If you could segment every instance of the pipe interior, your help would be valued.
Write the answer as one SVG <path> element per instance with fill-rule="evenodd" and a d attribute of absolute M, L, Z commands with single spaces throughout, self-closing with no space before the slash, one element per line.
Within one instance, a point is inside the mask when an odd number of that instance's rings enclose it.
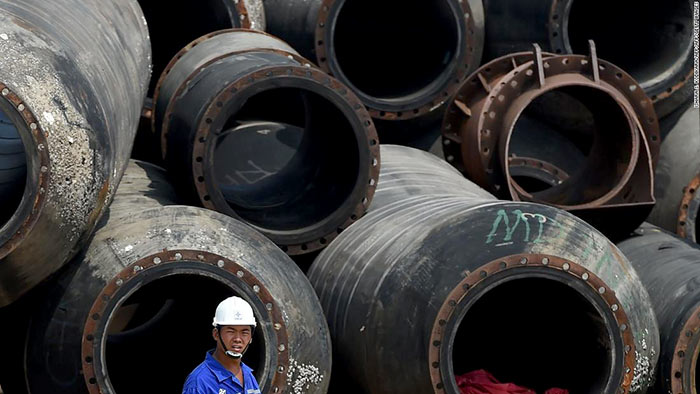
<path fill-rule="evenodd" d="M 555 387 L 569 390 L 571 394 L 604 392 L 612 362 L 610 337 L 603 318 L 591 304 L 577 291 L 563 283 L 546 278 L 527 278 L 512 280 L 498 285 L 487 292 L 468 310 L 457 329 L 452 355 L 453 369 L 457 376 L 468 372 L 484 369 L 500 381 L 526 387 L 540 393 Z"/>
<path fill-rule="evenodd" d="M 611 96 L 600 90 L 584 86 L 568 86 L 547 92 L 537 97 L 528 105 L 515 122 L 509 146 L 509 154 L 531 157 L 551 164 L 569 173 L 569 178 L 555 186 L 542 190 L 517 183 L 532 195 L 536 201 L 562 205 L 576 205 L 591 202 L 607 194 L 621 181 L 632 158 L 633 145 L 631 125 L 622 108 Z"/>
<path fill-rule="evenodd" d="M 346 80 L 365 95 L 379 99 L 398 99 L 421 94 L 432 86 L 440 76 L 449 74 L 455 68 L 451 66 L 461 40 L 459 18 L 450 6 L 451 0 L 440 0 L 428 2 L 417 0 L 349 0 L 343 2 L 335 20 L 333 40 L 336 61 Z"/>
<path fill-rule="evenodd" d="M 108 375 L 116 393 L 179 393 L 189 373 L 204 360 L 206 352 L 217 347 L 212 335 L 212 320 L 218 303 L 229 296 L 236 295 L 231 288 L 216 280 L 203 276 L 191 274 L 179 274 L 158 279 L 145 285 L 124 301 L 109 322 L 105 356 Z M 260 330 L 256 330 L 251 344 L 242 361 L 254 369 L 255 379 L 260 379 L 263 371 L 265 350 L 265 342 Z"/>
<path fill-rule="evenodd" d="M 23 142 L 20 137 L 19 130 L 9 115 L 0 108 L 0 228 L 2 228 L 11 218 L 19 208 L 25 190 L 27 179 L 27 159 Z"/>
<path fill-rule="evenodd" d="M 594 39 L 598 56 L 624 69 L 643 85 L 655 81 L 659 78 L 667 78 L 673 69 L 680 66 L 686 59 L 692 46 L 692 35 L 693 31 L 691 2 L 687 0 L 669 0 L 662 3 L 651 0 L 626 0 L 621 1 L 587 0 L 573 2 L 568 18 L 568 37 L 574 54 L 588 54 L 588 39 Z M 680 81 L 672 81 L 674 85 Z"/>
<path fill-rule="evenodd" d="M 216 182 L 232 210 L 247 222 L 262 228 L 277 231 L 293 230 L 316 224 L 333 214 L 349 197 L 357 182 L 359 167 L 359 149 L 353 126 L 340 109 L 319 94 L 299 88 L 275 88 L 258 93 L 249 98 L 243 107 L 230 118 L 217 141 L 213 159 Z"/>
<path fill-rule="evenodd" d="M 147 22 L 151 41 L 152 59 L 153 67 L 148 96 L 152 97 L 157 81 L 170 60 L 183 48 L 192 41 L 206 34 L 219 30 L 235 27 L 231 21 L 231 17 L 225 3 L 234 3 L 230 0 L 203 0 L 199 1 L 185 0 L 171 0 L 164 2 L 153 0 L 138 0 Z"/>

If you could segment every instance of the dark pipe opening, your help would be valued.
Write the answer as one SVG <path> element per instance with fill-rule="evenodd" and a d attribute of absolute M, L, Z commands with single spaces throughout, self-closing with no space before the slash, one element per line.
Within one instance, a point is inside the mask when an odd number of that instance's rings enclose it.
<path fill-rule="evenodd" d="M 610 336 L 603 318 L 591 304 L 577 291 L 563 283 L 546 278 L 527 278 L 512 280 L 498 285 L 487 292 L 467 311 L 457 330 L 452 354 L 453 370 L 457 376 L 469 372 L 481 369 L 489 371 L 501 382 L 510 382 L 527 387 L 539 393 L 554 387 L 566 389 L 571 393 L 600 393 L 604 392 L 612 362 Z"/>
<path fill-rule="evenodd" d="M 192 41 L 206 34 L 219 30 L 235 27 L 232 22 L 228 7 L 224 4 L 228 2 L 233 3 L 233 0 L 203 0 L 199 1 L 185 0 L 171 0 L 164 2 L 153 0 L 138 0 L 147 22 L 151 41 L 153 70 L 149 88 L 148 96 L 152 97 L 157 81 L 170 60 L 183 48 Z"/>
<path fill-rule="evenodd" d="M 513 127 L 513 133 L 508 151 L 522 156 L 519 144 L 524 145 L 523 141 L 528 141 L 529 147 L 528 156 L 554 165 L 567 171 L 569 178 L 558 185 L 542 191 L 535 189 L 528 190 L 525 185 L 520 185 L 526 191 L 532 193 L 535 200 L 559 205 L 576 205 L 591 202 L 610 192 L 621 180 L 631 160 L 632 148 L 632 131 L 628 120 L 619 104 L 605 92 L 585 86 L 569 86 L 550 91 L 534 99 L 516 121 Z M 549 114 L 557 114 L 550 117 L 546 128 L 539 129 L 536 139 L 529 139 L 532 124 L 531 117 L 543 122 Z M 575 168 L 571 167 L 571 161 L 576 163 Z M 565 156 L 561 152 L 573 152 Z"/>
<path fill-rule="evenodd" d="M 212 320 L 218 303 L 229 296 L 236 295 L 228 286 L 214 279 L 198 275 L 179 274 L 158 279 L 143 286 L 126 299 L 110 320 L 105 355 L 107 370 L 111 383 L 116 393 L 180 393 L 188 374 L 204 360 L 206 352 L 217 347 L 212 335 Z M 253 369 L 257 379 L 261 379 L 263 371 L 265 348 L 264 337 L 258 328 L 248 350 L 242 360 Z"/>
<path fill-rule="evenodd" d="M 364 94 L 379 99 L 408 98 L 404 96 L 424 94 L 443 75 L 449 74 L 455 69 L 450 67 L 460 44 L 459 17 L 450 6 L 451 0 L 441 0 L 428 2 L 417 0 L 344 0 L 337 15 L 332 43 L 335 51 L 335 59 L 346 80 Z"/>
<path fill-rule="evenodd" d="M 668 78 L 675 67 L 679 67 L 686 59 L 692 47 L 693 20 L 691 2 L 687 0 L 668 0 L 661 5 L 658 1 L 644 0 L 607 1 L 603 0 L 573 1 L 568 18 L 568 38 L 574 53 L 581 54 L 588 54 L 588 40 L 593 39 L 596 45 L 598 56 L 616 65 L 630 73 L 640 84 L 645 85 L 658 78 Z M 674 85 L 680 81 L 671 81 Z"/>
<path fill-rule="evenodd" d="M 332 214 L 347 200 L 357 182 L 359 167 L 358 143 L 351 124 L 340 109 L 319 94 L 299 88 L 277 88 L 258 93 L 249 98 L 241 109 L 231 117 L 217 141 L 213 162 L 216 181 L 230 207 L 244 220 L 262 228 L 279 231 L 298 229 L 318 223 Z"/>
<path fill-rule="evenodd" d="M 6 224 L 19 208 L 26 187 L 27 175 L 26 171 L 27 161 L 24 145 L 20 137 L 19 130 L 9 115 L 0 108 L 0 229 Z"/>

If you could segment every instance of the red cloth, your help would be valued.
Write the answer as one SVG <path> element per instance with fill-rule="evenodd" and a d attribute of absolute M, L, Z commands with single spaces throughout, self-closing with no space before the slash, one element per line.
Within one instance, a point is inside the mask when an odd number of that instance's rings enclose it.
<path fill-rule="evenodd" d="M 463 375 L 457 376 L 457 384 L 462 394 L 537 394 L 532 390 L 518 386 L 512 383 L 500 383 L 495 377 L 485 370 L 477 370 Z M 554 388 L 546 391 L 545 394 L 568 394 L 568 390 Z"/>

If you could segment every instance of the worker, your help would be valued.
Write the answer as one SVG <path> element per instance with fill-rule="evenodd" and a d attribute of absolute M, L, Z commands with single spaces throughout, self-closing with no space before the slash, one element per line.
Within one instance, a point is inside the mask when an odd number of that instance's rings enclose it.
<path fill-rule="evenodd" d="M 183 394 L 252 394 L 260 393 L 260 389 L 251 369 L 241 361 L 251 342 L 256 323 L 251 305 L 240 297 L 233 296 L 222 301 L 217 307 L 213 321 L 213 327 L 212 335 L 217 347 L 206 353 L 205 360 L 192 371 L 186 380 L 183 390 Z"/>

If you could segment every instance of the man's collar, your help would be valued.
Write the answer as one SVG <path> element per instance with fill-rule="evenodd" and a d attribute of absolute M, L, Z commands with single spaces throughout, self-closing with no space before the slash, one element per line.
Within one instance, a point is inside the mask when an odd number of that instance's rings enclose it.
<path fill-rule="evenodd" d="M 217 360 L 213 356 L 214 350 L 209 350 L 206 355 L 205 362 L 206 365 L 216 377 L 219 383 L 220 383 L 228 378 L 233 378 L 233 373 L 228 370 Z M 253 370 L 241 361 L 241 369 L 244 375 L 252 373 Z"/>

